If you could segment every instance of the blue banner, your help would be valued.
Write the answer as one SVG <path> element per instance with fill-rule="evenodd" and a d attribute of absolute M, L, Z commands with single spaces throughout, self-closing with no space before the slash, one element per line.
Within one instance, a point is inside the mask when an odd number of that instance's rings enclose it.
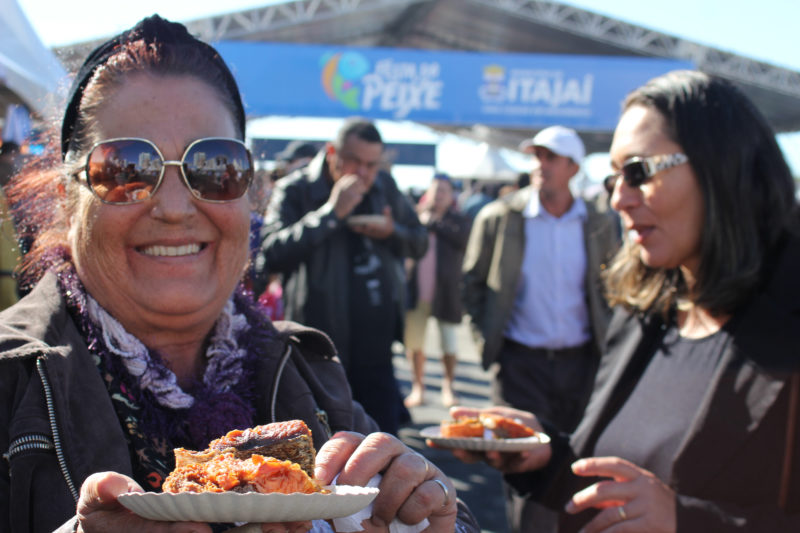
<path fill-rule="evenodd" d="M 665 59 L 625 57 L 490 53 L 241 42 L 222 42 L 215 45 L 232 69 L 241 89 L 249 117 L 273 115 L 339 117 L 358 115 L 373 119 L 408 120 L 424 123 L 459 125 L 483 124 L 498 127 L 537 128 L 559 123 L 580 130 L 613 131 L 619 116 L 621 103 L 627 93 L 652 78 L 671 70 L 694 68 L 690 62 Z"/>

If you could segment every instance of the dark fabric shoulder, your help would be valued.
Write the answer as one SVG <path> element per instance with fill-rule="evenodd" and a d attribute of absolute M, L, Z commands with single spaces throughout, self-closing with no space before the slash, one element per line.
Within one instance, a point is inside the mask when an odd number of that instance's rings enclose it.
<path fill-rule="evenodd" d="M 631 323 L 636 322 L 644 323 L 646 319 L 643 315 L 635 313 L 622 306 L 617 306 L 612 309 L 612 313 L 608 328 L 608 333 L 607 338 L 610 339 L 620 335 Z"/>
<path fill-rule="evenodd" d="M 0 313 L 0 358 L 7 359 L 33 356 L 46 352 L 62 353 L 65 349 L 63 345 L 64 333 L 71 321 L 64 301 L 59 292 L 55 274 L 47 274 L 28 295 L 12 306 Z"/>
<path fill-rule="evenodd" d="M 296 192 L 303 191 L 311 202 L 316 203 L 323 201 L 328 197 L 331 186 L 326 179 L 324 169 L 325 165 L 324 152 L 320 152 L 309 164 L 296 170 L 285 177 L 277 181 L 276 186 L 276 191 L 291 191 Z"/>
<path fill-rule="evenodd" d="M 521 213 L 529 202 L 531 194 L 533 194 L 533 189 L 527 187 L 503 196 L 492 201 L 485 205 L 478 214 L 487 217 L 494 217 L 506 215 L 510 212 Z"/>
<path fill-rule="evenodd" d="M 764 268 L 764 274 L 763 293 L 772 299 L 780 309 L 794 313 L 800 312 L 800 278 L 796 275 L 800 268 L 800 229 L 791 232 L 787 231 L 780 243 L 772 253 L 768 255 Z"/>
<path fill-rule="evenodd" d="M 743 355 L 760 367 L 779 372 L 800 372 L 800 359 L 797 355 L 797 347 L 800 343 L 800 279 L 797 274 L 800 270 L 800 237 L 794 234 L 787 234 L 782 243 L 769 257 L 764 268 L 764 280 L 762 287 L 754 297 L 734 315 L 731 326 L 734 330 L 734 344 Z"/>
<path fill-rule="evenodd" d="M 301 168 L 282 178 L 276 182 L 275 186 L 276 190 L 282 190 L 293 189 L 306 186 L 310 180 L 310 176 L 306 168 Z"/>

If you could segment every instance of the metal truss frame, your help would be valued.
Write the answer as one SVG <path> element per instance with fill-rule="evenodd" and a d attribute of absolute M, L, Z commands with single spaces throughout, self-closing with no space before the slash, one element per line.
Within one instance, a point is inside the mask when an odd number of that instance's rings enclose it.
<path fill-rule="evenodd" d="M 508 12 L 514 16 L 580 36 L 601 41 L 638 55 L 673 58 L 692 61 L 700 71 L 772 90 L 800 98 L 800 73 L 695 43 L 588 11 L 555 2 L 539 0 L 461 0 Z M 343 14 L 361 12 L 368 18 L 370 11 L 388 7 L 400 9 L 419 3 L 435 2 L 437 0 L 297 0 L 254 9 L 216 16 L 190 22 L 186 25 L 191 32 L 208 41 L 227 39 L 245 39 L 253 33 L 276 30 L 309 22 L 335 18 Z"/>
<path fill-rule="evenodd" d="M 335 18 L 344 14 L 357 12 L 364 13 L 366 17 L 370 11 L 389 7 L 400 8 L 427 0 L 298 0 L 291 2 L 277 4 L 249 10 L 205 18 L 187 23 L 187 28 L 195 35 L 208 42 L 226 39 L 242 39 L 253 33 L 274 30 L 309 22 Z"/>
<path fill-rule="evenodd" d="M 567 32 L 605 42 L 638 54 L 687 60 L 692 61 L 699 70 L 714 75 L 784 93 L 791 96 L 800 97 L 800 73 L 688 41 L 581 9 L 554 2 L 535 0 L 468 0 L 474 3 L 509 12 L 520 17 Z"/>

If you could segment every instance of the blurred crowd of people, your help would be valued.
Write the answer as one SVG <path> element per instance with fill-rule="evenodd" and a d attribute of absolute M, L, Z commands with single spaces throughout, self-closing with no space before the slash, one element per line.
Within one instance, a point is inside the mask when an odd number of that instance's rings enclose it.
<path fill-rule="evenodd" d="M 413 409 L 429 401 L 425 376 L 427 327 L 437 327 L 443 366 L 439 397 L 455 419 L 498 413 L 550 437 L 521 452 L 455 449 L 454 456 L 467 463 L 483 461 L 502 472 L 507 521 L 513 533 L 602 532 L 723 533 L 800 531 L 800 364 L 797 319 L 800 235 L 792 176 L 769 127 L 754 105 L 732 84 L 698 72 L 676 71 L 655 78 L 626 97 L 611 147 L 612 172 L 598 197 L 576 195 L 573 184 L 587 154 L 577 132 L 560 124 L 541 129 L 519 146 L 532 164 L 515 182 L 460 181 L 436 172 L 425 191 L 401 191 L 392 176 L 381 133 L 372 121 L 354 116 L 325 144 L 290 141 L 267 171 L 246 149 L 244 109 L 234 78 L 213 48 L 189 35 L 183 26 L 154 16 L 100 46 L 88 57 L 71 88 L 58 150 L 40 157 L 23 153 L 24 140 L 4 135 L 0 150 L 0 308 L 0 371 L 1 414 L 0 510 L 12 531 L 93 531 L 109 524 L 147 531 L 152 522 L 132 520 L 115 498 L 129 490 L 160 489 L 173 445 L 202 447 L 216 433 L 269 421 L 301 417 L 314 427 L 324 479 L 385 476 L 378 521 L 427 519 L 432 532 L 479 531 L 470 511 L 457 498 L 452 480 L 396 437 Z M 482 410 L 458 406 L 458 329 L 467 323 L 491 380 L 491 398 Z M 181 158 L 198 142 L 239 157 L 240 167 L 213 181 Z M 141 146 L 130 177 L 108 161 L 122 141 Z M 405 396 L 395 376 L 393 347 L 401 341 L 413 375 Z M 129 198 L 111 196 L 98 184 L 114 180 L 137 193 Z M 141 173 L 142 159 L 158 159 L 160 172 Z M 61 477 L 51 506 L 46 489 Z M 158 125 L 164 115 L 174 121 L 168 129 Z"/>
<path fill-rule="evenodd" d="M 557 385 L 556 374 L 546 373 L 538 378 L 549 387 L 564 387 L 551 408 L 564 409 L 562 402 L 574 402 L 563 426 L 574 426 L 598 356 L 598 340 L 588 349 L 588 339 L 602 339 L 608 312 L 595 282 L 588 297 L 583 282 L 598 278 L 597 268 L 611 257 L 619 241 L 618 227 L 611 223 L 605 201 L 575 199 L 574 215 L 564 218 L 578 223 L 571 231 L 575 243 L 558 247 L 571 257 L 581 246 L 583 229 L 607 225 L 576 259 L 568 284 L 576 293 L 567 300 L 555 279 L 564 269 L 564 256 L 542 253 L 548 264 L 536 270 L 529 263 L 545 260 L 528 258 L 524 269 L 521 260 L 505 256 L 463 259 L 472 230 L 472 255 L 501 253 L 504 246 L 515 254 L 537 248 L 521 241 L 485 242 L 483 225 L 493 223 L 484 216 L 476 229 L 472 223 L 484 207 L 502 198 L 496 206 L 529 204 L 532 177 L 559 198 L 546 197 L 545 216 L 553 200 L 559 204 L 550 220 L 562 220 L 562 205 L 572 205 L 571 179 L 578 173 L 584 152 L 583 143 L 574 131 L 561 127 L 548 128 L 519 146 L 536 162 L 532 173 L 521 173 L 515 182 L 469 180 L 466 184 L 437 172 L 426 190 L 397 195 L 383 156 L 381 135 L 368 120 L 351 119 L 334 140 L 322 147 L 302 141 L 292 141 L 275 156 L 275 169 L 254 183 L 254 209 L 263 215 L 255 231 L 252 289 L 274 319 L 286 318 L 313 325 L 329 333 L 339 349 L 356 395 L 385 432 L 396 432 L 400 423 L 409 421 L 408 408 L 425 404 L 425 341 L 429 324 L 437 327 L 443 364 L 442 403 L 448 407 L 458 403 L 454 383 L 458 357 L 457 332 L 464 316 L 463 302 L 482 301 L 486 309 L 470 309 L 477 334 L 490 337 L 490 347 L 504 331 L 504 321 L 483 326 L 484 315 L 508 317 L 523 325 L 531 320 L 524 312 L 517 318 L 485 295 L 488 271 L 477 274 L 473 265 L 503 264 L 514 273 L 501 276 L 508 306 L 521 288 L 520 274 L 536 279 L 546 272 L 550 279 L 545 284 L 528 282 L 528 287 L 547 286 L 551 293 L 525 296 L 540 302 L 540 316 L 562 316 L 573 312 L 578 319 L 576 331 L 556 340 L 528 339 L 527 327 L 518 327 L 526 344 L 554 350 L 587 346 L 572 363 L 584 378 Z M 412 386 L 402 405 L 396 405 L 400 392 L 391 370 L 391 343 L 402 341 L 412 370 Z M 494 399 L 522 408 L 545 407 L 519 393 L 507 392 L 516 402 L 498 393 Z M 364 282 L 348 273 L 332 274 L 341 262 L 343 269 L 377 269 Z M 367 331 L 372 337 L 359 348 L 350 346 Z M 551 300 L 565 299 L 564 310 L 549 308 Z M 563 239 L 559 233 L 551 233 L 547 250 Z M 353 283 L 378 289 L 362 289 L 363 297 L 357 299 Z M 390 273 L 402 264 L 406 275 L 402 280 Z M 486 368 L 499 357 L 493 353 L 484 357 Z M 366 252 L 368 259 L 358 259 L 362 266 L 346 266 Z M 336 185 L 351 172 L 353 184 Z M 593 272 L 585 276 L 586 253 Z M 541 398 L 553 397 L 549 388 L 540 393 Z M 566 369 L 557 372 L 565 380 L 571 373 Z M 550 325 L 540 324 L 539 332 L 550 330 Z M 377 215 L 375 223 L 362 215 Z M 517 383 L 522 391 L 532 384 Z M 602 206 L 602 213 L 596 213 L 595 203 Z M 470 284 L 462 282 L 463 269 Z M 391 306 L 371 303 L 393 301 Z M 515 368 L 504 375 L 519 375 Z M 535 211 L 520 218 L 537 217 Z M 580 310 L 587 297 L 591 304 Z M 369 320 L 377 316 L 382 326 Z M 553 157 L 563 164 L 552 165 Z M 530 242 L 542 242 L 535 235 Z M 372 253 L 385 249 L 392 253 Z"/>
<path fill-rule="evenodd" d="M 335 339 L 341 347 L 360 334 L 372 339 L 342 357 L 362 357 L 357 366 L 370 368 L 362 352 L 385 361 L 384 373 L 347 371 L 357 397 L 361 382 L 385 388 L 380 409 L 372 405 L 378 396 L 361 397 L 383 430 L 393 432 L 408 416 L 401 410 L 426 403 L 424 340 L 427 326 L 437 326 L 443 367 L 439 398 L 449 407 L 459 404 L 455 381 L 459 349 L 455 333 L 465 313 L 492 381 L 491 405 L 484 412 L 505 414 L 557 438 L 545 453 L 513 454 L 454 452 L 467 462 L 480 458 L 504 472 L 507 521 L 512 532 L 625 531 L 735 531 L 792 530 L 797 519 L 787 495 L 797 495 L 796 431 L 796 364 L 780 358 L 768 362 L 749 350 L 729 347 L 731 342 L 752 343 L 750 317 L 754 309 L 765 309 L 754 302 L 784 260 L 772 255 L 791 253 L 796 217 L 790 177 L 763 120 L 733 87 L 698 73 L 673 73 L 654 81 L 630 95 L 611 150 L 615 172 L 605 182 L 606 190 L 591 199 L 574 194 L 571 186 L 586 153 L 575 131 L 561 126 L 545 128 L 519 146 L 531 156 L 532 168 L 514 183 L 456 182 L 444 174 L 435 174 L 427 190 L 409 193 L 386 210 L 387 199 L 366 207 L 381 151 L 346 154 L 353 180 L 365 183 L 351 209 L 338 212 L 337 177 L 316 193 L 288 196 L 292 183 L 310 178 L 296 172 L 266 211 L 284 212 L 301 199 L 316 198 L 315 202 L 265 233 L 265 269 L 291 258 L 283 279 L 299 278 L 306 281 L 333 268 L 335 254 L 327 249 L 339 230 L 363 242 L 336 245 L 354 261 L 363 248 L 393 250 L 374 263 L 389 270 L 403 267 L 406 289 L 381 292 L 397 304 L 392 309 L 370 306 L 369 290 L 352 288 L 353 273 L 333 283 L 328 277 L 318 292 L 304 287 L 306 312 L 291 311 L 289 316 L 335 333 L 334 321 L 349 315 L 351 340 Z M 766 421 L 757 433 L 774 437 L 773 444 L 743 446 L 779 457 L 760 486 L 761 495 L 725 492 L 722 481 L 713 481 L 704 495 L 690 474 L 676 481 L 676 470 L 690 467 L 683 454 L 702 453 L 704 439 L 720 429 L 717 408 L 744 403 L 743 410 L 753 413 L 742 392 L 726 399 L 726 379 L 741 379 L 740 360 L 752 359 L 775 386 L 768 409 L 780 428 Z M 733 129 L 729 142 L 717 138 L 706 148 L 720 153 L 741 152 L 740 164 L 705 168 L 694 128 L 706 128 L 718 117 L 701 103 L 710 96 L 728 104 L 762 136 L 756 146 L 743 144 Z M 388 361 L 389 339 L 402 340 L 412 372 L 411 389 L 387 425 L 384 410 L 400 398 Z M 738 206 L 752 190 L 747 219 L 728 223 L 740 227 L 742 236 L 728 239 L 732 257 L 722 266 L 713 241 L 723 239 L 719 202 Z M 741 277 L 747 291 L 738 298 L 712 297 L 705 286 L 724 275 L 720 269 Z M 757 241 L 752 285 L 745 280 L 747 234 Z M 319 160 L 335 169 L 341 155 L 334 143 L 320 151 Z M 776 207 L 774 229 L 759 221 L 760 200 Z M 588 481 L 599 476 L 614 479 L 615 492 L 606 494 Z M 318 227 L 322 234 L 306 244 L 297 225 Z M 333 296 L 337 303 L 325 318 L 313 318 Z M 479 411 L 454 406 L 453 416 L 477 416 Z M 643 421 L 659 420 L 657 427 L 640 436 Z M 370 214 L 384 218 L 348 223 L 348 219 Z M 392 276 L 385 274 L 363 284 L 379 286 Z M 739 421 L 726 434 L 752 431 Z M 780 351 L 782 339 L 763 340 L 764 344 Z M 399 210 L 411 217 L 398 224 L 392 215 Z M 776 301 L 765 305 L 774 312 L 785 305 Z M 750 472 L 747 461 L 730 472 Z M 390 326 L 403 316 L 404 329 Z M 413 227 L 417 245 L 408 246 Z M 770 508 L 761 515 L 751 505 Z M 738 199 L 729 187 L 743 189 Z M 737 186 L 725 185 L 737 175 Z"/>

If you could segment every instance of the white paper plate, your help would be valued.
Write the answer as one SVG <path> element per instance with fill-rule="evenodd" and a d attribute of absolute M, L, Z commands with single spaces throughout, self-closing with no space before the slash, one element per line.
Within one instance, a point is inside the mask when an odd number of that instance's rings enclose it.
<path fill-rule="evenodd" d="M 372 215 L 354 215 L 347 218 L 346 221 L 349 225 L 374 224 L 381 224 L 385 223 L 386 219 L 385 215 L 378 215 L 374 214 Z"/>
<path fill-rule="evenodd" d="M 420 431 L 421 436 L 432 441 L 435 445 L 445 448 L 449 448 L 462 449 L 470 451 L 488 451 L 517 452 L 531 449 L 542 444 L 551 442 L 549 436 L 543 433 L 537 433 L 531 437 L 510 439 L 462 438 L 449 438 L 441 436 L 440 426 L 431 426 L 425 428 Z"/>
<path fill-rule="evenodd" d="M 378 494 L 378 489 L 352 486 L 327 486 L 331 493 L 293 494 L 273 494 L 222 492 L 188 493 L 132 493 L 120 495 L 118 499 L 121 504 L 138 515 L 147 519 L 165 521 L 230 522 L 281 522 L 336 518 L 348 516 L 366 507 Z"/>

